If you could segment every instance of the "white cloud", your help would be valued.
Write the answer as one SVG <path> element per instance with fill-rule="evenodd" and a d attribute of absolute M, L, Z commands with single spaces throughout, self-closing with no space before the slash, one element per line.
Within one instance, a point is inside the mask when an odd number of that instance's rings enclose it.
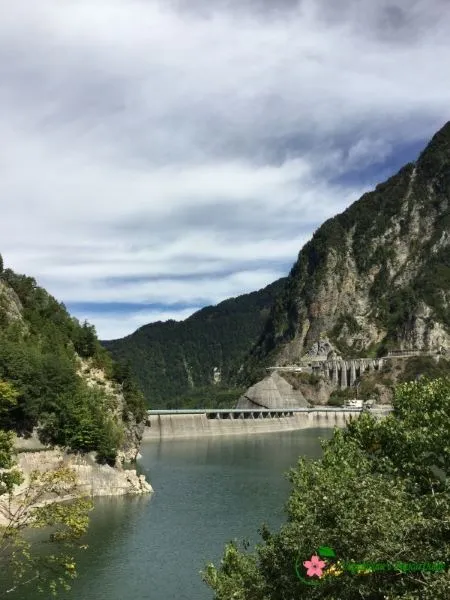
<path fill-rule="evenodd" d="M 215 304 L 228 297 L 232 297 L 259 289 L 286 274 L 282 272 L 273 270 L 253 270 L 237 272 L 219 277 L 204 276 L 186 280 L 160 277 L 156 280 L 132 282 L 124 282 L 120 285 L 110 284 L 109 286 L 92 284 L 88 277 L 87 282 L 79 279 L 79 286 L 72 291 L 71 302 L 84 302 L 87 296 L 92 302 L 163 303 L 169 305 L 177 303 L 189 304 L 200 303 L 210 303 Z M 64 290 L 64 283 L 59 291 L 57 282 L 55 288 L 57 297 L 62 295 L 57 293 Z"/>
<path fill-rule="evenodd" d="M 316 0 L 268 2 L 167 2 L 128 0 L 42 0 L 36 4 L 18 0 L 13 4 L 0 0 L 0 132 L 3 149 L 0 164 L 0 197 L 2 205 L 2 252 L 8 266 L 34 276 L 63 302 L 158 302 L 163 304 L 213 302 L 260 287 L 283 274 L 280 266 L 291 263 L 318 223 L 339 212 L 363 192 L 364 182 L 344 186 L 333 183 L 339 175 L 385 161 L 398 145 L 428 138 L 448 117 L 450 90 L 443 75 L 450 66 L 450 11 L 443 0 L 344 1 L 334 11 L 332 3 Z M 100 317 L 92 315 L 101 337 L 117 337 L 135 328 L 134 314 Z M 142 312 L 135 318 L 153 318 Z"/>

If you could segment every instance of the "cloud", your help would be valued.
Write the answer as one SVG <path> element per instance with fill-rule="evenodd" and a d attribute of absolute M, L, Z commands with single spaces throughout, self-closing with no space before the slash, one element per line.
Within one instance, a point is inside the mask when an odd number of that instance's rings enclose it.
<path fill-rule="evenodd" d="M 19 0 L 12 5 L 0 0 L 0 131 L 3 150 L 0 163 L 0 197 L 2 201 L 2 252 L 8 266 L 31 275 L 68 305 L 78 302 L 105 304 L 105 313 L 88 313 L 102 338 L 122 335 L 156 313 L 136 309 L 116 320 L 109 307 L 113 302 L 163 303 L 169 315 L 178 301 L 200 306 L 261 287 L 287 272 L 302 245 L 322 221 L 346 208 L 391 164 L 398 162 L 398 150 L 423 144 L 449 118 L 450 90 L 442 75 L 450 65 L 450 12 L 444 0 L 386 1 L 348 0 L 335 4 L 319 0 L 269 2 L 118 0 L 42 0 L 37 5 Z M 358 179 L 348 173 L 371 173 Z"/>

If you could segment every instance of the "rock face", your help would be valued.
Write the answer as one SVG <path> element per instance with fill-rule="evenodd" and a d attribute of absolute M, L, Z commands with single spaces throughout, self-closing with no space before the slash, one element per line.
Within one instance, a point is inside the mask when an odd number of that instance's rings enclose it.
<path fill-rule="evenodd" d="M 18 465 L 26 477 L 34 470 L 45 471 L 52 470 L 62 466 L 74 469 L 78 477 L 80 492 L 90 496 L 113 496 L 131 494 L 145 494 L 153 491 L 152 487 L 145 479 L 145 475 L 138 475 L 136 470 L 114 468 L 107 465 L 100 465 L 96 463 L 95 458 L 92 454 L 78 455 L 65 453 L 58 449 L 21 453 L 18 458 Z"/>
<path fill-rule="evenodd" d="M 116 384 L 107 378 L 103 370 L 99 369 L 92 365 L 92 361 L 77 357 L 78 363 L 78 375 L 83 378 L 90 387 L 100 386 L 111 398 L 111 409 L 114 415 L 119 422 L 123 422 L 122 415 L 125 404 L 124 397 L 120 385 Z M 126 423 L 123 423 L 124 429 L 124 436 L 121 447 L 117 455 L 116 466 L 119 467 L 125 463 L 134 462 L 138 457 L 144 429 L 144 424 L 136 422 L 131 412 L 128 416 Z"/>
<path fill-rule="evenodd" d="M 267 408 L 265 409 L 304 407 L 309 406 L 301 392 L 295 389 L 282 377 L 278 373 L 274 372 L 262 380 L 248 389 L 241 397 L 237 404 L 237 408 L 248 409 Z"/>
<path fill-rule="evenodd" d="M 0 307 L 3 309 L 2 314 L 8 323 L 15 321 L 22 321 L 22 312 L 23 308 L 19 298 L 13 289 L 0 279 Z"/>
<path fill-rule="evenodd" d="M 314 406 L 317 405 L 324 405 L 328 403 L 331 394 L 336 387 L 329 382 L 324 380 L 320 380 L 315 384 L 309 384 L 305 383 L 300 385 L 301 392 L 305 398 L 308 403 Z"/>
<path fill-rule="evenodd" d="M 243 371 L 243 380 L 250 382 L 260 378 L 263 366 L 289 364 L 308 354 L 314 356 L 333 348 L 344 358 L 361 357 L 393 349 L 414 350 L 433 350 L 450 347 L 450 123 L 447 123 L 433 138 L 416 162 L 408 164 L 387 181 L 362 197 L 341 214 L 325 222 L 303 248 L 289 276 L 283 292 L 273 307 L 262 337 L 251 353 Z"/>

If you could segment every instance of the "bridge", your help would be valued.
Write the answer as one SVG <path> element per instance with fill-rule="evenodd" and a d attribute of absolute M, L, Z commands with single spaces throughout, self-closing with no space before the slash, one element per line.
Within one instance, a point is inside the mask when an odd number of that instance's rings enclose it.
<path fill-rule="evenodd" d="M 239 409 L 208 409 L 148 410 L 143 436 L 144 441 L 165 439 L 188 438 L 193 438 L 205 436 L 264 433 L 297 430 L 309 428 L 336 427 L 345 427 L 348 421 L 358 416 L 363 409 L 355 407 L 320 407 L 307 408 Z M 388 407 L 382 409 L 369 411 L 379 418 L 385 417 L 392 408 Z"/>
<path fill-rule="evenodd" d="M 357 380 L 367 371 L 380 371 L 385 363 L 393 359 L 407 359 L 411 357 L 422 356 L 438 357 L 446 352 L 446 348 L 442 347 L 439 350 L 393 350 L 388 352 L 387 356 L 376 358 L 369 358 L 367 357 L 350 359 L 334 358 L 329 359 L 324 356 L 318 356 L 312 357 L 308 356 L 302 357 L 300 365 L 291 365 L 267 367 L 266 371 L 297 372 L 303 372 L 312 373 L 327 379 L 337 386 L 343 389 L 354 386 Z"/>

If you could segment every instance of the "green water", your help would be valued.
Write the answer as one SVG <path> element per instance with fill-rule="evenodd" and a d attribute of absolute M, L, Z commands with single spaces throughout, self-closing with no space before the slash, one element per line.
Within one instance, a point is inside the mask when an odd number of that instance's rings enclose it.
<path fill-rule="evenodd" d="M 199 572 L 207 561 L 219 562 L 225 542 L 235 538 L 259 541 L 257 529 L 263 521 L 276 528 L 283 520 L 282 506 L 289 493 L 289 484 L 282 475 L 302 455 L 313 457 L 320 455 L 319 437 L 327 438 L 332 434 L 330 429 L 276 433 L 255 436 L 202 439 L 183 441 L 149 442 L 143 446 L 140 467 L 154 486 L 155 492 L 151 497 L 98 499 L 93 512 L 87 542 L 89 548 L 78 557 L 79 575 L 70 592 L 60 596 L 66 600 L 210 600 L 213 595 L 200 579 Z M 42 600 L 43 596 L 23 588 L 18 595 L 8 594 L 9 600 Z"/>

